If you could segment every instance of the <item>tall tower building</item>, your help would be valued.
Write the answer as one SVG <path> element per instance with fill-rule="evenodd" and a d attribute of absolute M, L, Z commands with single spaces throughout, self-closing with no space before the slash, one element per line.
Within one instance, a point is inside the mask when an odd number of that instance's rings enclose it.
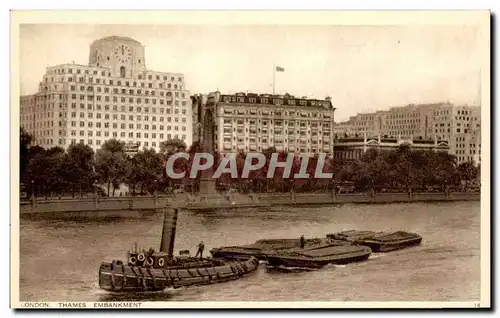
<path fill-rule="evenodd" d="M 84 143 L 97 150 L 108 139 L 114 138 L 135 146 L 159 150 L 160 142 L 170 139 L 177 138 L 184 140 L 188 146 L 192 143 L 192 112 L 190 95 L 185 85 L 184 75 L 180 73 L 160 72 L 147 69 L 146 64 L 145 48 L 141 43 L 128 37 L 110 36 L 95 41 L 90 45 L 89 65 L 82 65 L 71 63 L 48 67 L 39 85 L 38 93 L 21 97 L 20 114 L 21 126 L 35 137 L 35 144 L 47 148 L 58 146 L 65 148 L 74 143 Z"/>

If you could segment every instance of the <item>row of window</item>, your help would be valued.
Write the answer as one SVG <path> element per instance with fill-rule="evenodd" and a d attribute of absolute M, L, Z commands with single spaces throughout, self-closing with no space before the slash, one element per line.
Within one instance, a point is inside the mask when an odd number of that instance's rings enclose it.
<path fill-rule="evenodd" d="M 285 151 L 293 151 L 297 150 L 302 153 L 310 153 L 312 149 L 312 153 L 316 153 L 318 150 L 315 148 L 306 148 L 284 147 L 279 146 L 281 145 L 268 144 L 269 145 L 259 146 L 239 146 L 237 147 L 236 145 L 230 146 L 232 145 L 227 145 L 223 147 L 223 151 L 234 151 L 238 149 L 238 150 L 255 151 L 263 151 L 272 147 L 274 147 L 278 149 L 278 150 L 282 149 Z M 323 147 L 323 151 L 328 152 L 330 152 L 331 149 L 327 146 Z"/>
<path fill-rule="evenodd" d="M 278 127 L 283 126 L 294 127 L 296 123 L 300 123 L 300 127 L 305 127 L 309 126 L 315 128 L 321 126 L 325 128 L 330 128 L 330 122 L 314 122 L 301 120 L 297 120 L 293 121 L 293 120 L 288 121 L 276 120 L 265 120 L 257 119 L 259 120 L 251 119 L 224 119 L 223 122 L 224 126 L 231 125 L 244 125 L 245 123 L 249 123 L 249 125 L 254 125 L 262 123 L 262 126 L 267 126 L 269 122 L 270 124 Z"/>
<path fill-rule="evenodd" d="M 433 112 L 434 116 L 443 115 L 449 115 L 449 110 L 441 110 L 439 111 L 435 111 Z"/>
<path fill-rule="evenodd" d="M 326 113 L 313 112 L 313 113 L 300 112 L 290 111 L 278 110 L 272 111 L 267 108 L 257 110 L 255 109 L 251 109 L 239 108 L 233 110 L 229 109 L 225 109 L 221 114 L 228 115 L 254 115 L 277 116 L 275 117 L 284 116 L 289 116 L 294 117 L 296 116 L 306 118 L 310 117 L 315 118 L 329 118 L 333 117 L 330 114 Z"/>
<path fill-rule="evenodd" d="M 458 156 L 458 158 L 457 156 L 458 162 L 463 162 L 472 161 L 475 159 L 471 156 Z M 480 161 L 481 161 L 480 157 L 479 160 Z"/>
<path fill-rule="evenodd" d="M 112 118 L 114 120 L 119 120 L 117 119 L 123 120 L 137 120 L 141 121 L 142 120 L 147 121 L 151 120 L 149 115 L 136 115 L 134 119 L 134 115 L 128 115 L 128 117 L 122 113 L 118 118 L 119 114 L 100 113 L 96 113 L 96 118 L 99 119 L 101 118 L 108 119 Z M 182 122 L 186 122 L 186 118 L 188 117 L 185 112 L 182 112 L 182 115 L 178 115 L 179 113 L 177 109 L 174 113 L 178 116 L 171 117 L 167 116 L 167 121 L 169 122 L 173 119 L 178 123 L 179 117 L 182 119 Z M 84 113 L 86 112 L 79 112 L 79 118 L 93 118 L 95 113 L 90 112 Z M 160 122 L 164 122 L 166 116 L 151 116 L 151 119 L 154 123 L 158 118 Z M 71 112 L 71 118 L 77 118 L 77 112 Z M 60 117 L 66 117 L 62 114 L 60 114 Z M 168 111 L 167 114 L 171 114 Z"/>
<path fill-rule="evenodd" d="M 132 112 L 136 111 L 140 113 L 144 111 L 144 113 L 149 113 L 150 109 L 149 106 L 145 106 L 144 108 L 140 106 L 130 106 L 120 105 L 122 106 L 115 105 L 109 106 L 111 105 L 105 105 L 97 104 L 95 105 L 88 102 L 87 106 L 87 110 L 96 110 L 101 111 L 104 107 L 104 111 L 111 111 L 109 110 L 125 112 L 127 111 Z M 44 105 L 43 110 L 40 106 L 39 108 L 31 107 L 21 108 L 20 114 L 27 114 L 34 113 L 34 114 L 46 112 L 47 110 L 47 105 Z M 162 107 L 158 108 L 154 107 L 151 107 L 151 111 L 153 114 L 157 113 L 157 109 L 159 109 L 159 113 L 162 114 L 166 111 L 168 115 L 170 112 L 170 108 L 166 108 Z M 85 111 L 85 103 L 79 103 L 79 108 Z M 77 109 L 77 103 L 71 103 L 71 109 Z M 187 109 L 183 109 L 183 114 L 187 113 Z M 176 106 L 179 106 L 177 100 L 176 102 Z M 182 106 L 187 106 L 184 102 Z M 61 109 L 63 106 L 61 103 L 60 105 Z M 51 112 L 49 116 L 54 115 Z M 50 105 L 48 108 L 51 109 Z"/>
<path fill-rule="evenodd" d="M 231 134 L 236 133 L 240 134 L 247 133 L 253 134 L 262 133 L 267 134 L 269 130 L 265 129 L 245 129 L 247 130 L 232 128 L 234 129 L 228 128 L 224 128 L 223 131 L 224 134 Z M 292 130 L 288 130 L 274 129 L 274 134 L 278 135 L 285 134 L 296 134 L 305 135 L 310 134 L 313 136 L 320 135 L 322 131 L 315 131 L 309 132 L 311 131 L 295 130 L 297 131 Z M 330 136 L 330 132 L 327 131 L 327 132 L 322 133 L 324 137 Z M 273 134 L 273 129 L 270 129 L 269 133 Z"/>
<path fill-rule="evenodd" d="M 37 121 L 37 122 L 26 124 L 30 129 L 37 128 L 49 128 L 54 126 L 54 122 L 52 121 Z M 23 124 L 25 124 L 24 122 Z"/>
<path fill-rule="evenodd" d="M 387 126 L 386 125 L 387 129 L 391 130 L 404 129 L 418 129 L 421 127 L 417 125 L 389 125 L 391 126 Z"/>
<path fill-rule="evenodd" d="M 421 115 L 421 113 L 417 112 L 415 113 L 410 113 L 396 114 L 386 115 L 386 118 L 389 119 L 396 119 L 409 118 L 413 118 L 420 117 Z"/>
<path fill-rule="evenodd" d="M 97 86 L 94 90 L 94 86 L 90 86 L 80 85 L 78 91 L 90 93 L 88 92 L 106 93 L 121 94 L 134 95 L 157 96 L 156 92 L 159 92 L 159 96 L 164 96 L 171 97 L 173 96 L 171 91 L 157 90 L 159 91 L 153 90 L 146 90 L 136 89 L 138 90 L 130 89 L 125 89 L 113 88 L 112 91 L 109 87 L 105 87 Z M 185 98 L 185 92 L 174 92 L 176 97 L 182 96 L 182 98 Z M 71 85 L 70 88 L 71 91 L 77 91 L 76 85 Z M 53 99 L 58 94 L 48 94 L 53 97 L 47 99 Z M 61 93 L 58 98 L 63 98 Z M 175 84 L 175 90 L 177 87 Z"/>
<path fill-rule="evenodd" d="M 103 124 L 100 122 L 96 122 L 95 125 L 96 128 L 108 128 L 112 127 L 114 129 L 135 129 L 142 130 L 140 129 L 149 130 L 151 126 L 151 130 L 160 130 L 160 131 L 164 130 L 165 125 L 155 125 L 143 124 L 145 125 L 139 124 L 129 124 L 127 125 L 123 123 L 119 125 L 116 123 L 112 123 L 110 126 L 110 123 L 106 122 Z M 79 127 L 83 127 L 94 128 L 94 122 L 87 122 L 87 126 L 84 121 L 80 121 Z M 167 130 L 171 130 L 173 126 L 173 130 L 179 131 L 179 126 L 175 126 L 167 125 Z M 71 127 L 77 127 L 76 122 L 72 120 Z M 182 131 L 186 131 L 187 130 L 186 126 L 180 126 Z M 63 126 L 61 123 L 59 127 Z"/>
<path fill-rule="evenodd" d="M 231 137 L 225 137 L 223 141 L 225 143 L 231 143 L 233 142 L 238 143 L 242 143 L 249 142 L 250 144 L 261 143 L 268 143 L 268 139 L 266 138 L 250 138 L 246 137 L 246 142 L 244 138 L 239 138 L 233 137 L 231 140 Z M 289 139 L 291 140 L 283 139 L 285 140 L 279 139 L 275 139 L 274 141 L 276 144 L 291 143 L 298 143 L 302 144 L 315 143 L 322 143 L 325 145 L 330 145 L 329 141 L 323 141 L 319 139 L 306 140 L 300 139 Z M 273 142 L 272 137 L 269 141 L 269 142 Z"/>
<path fill-rule="evenodd" d="M 111 72 L 103 70 L 99 71 L 97 70 L 93 70 L 85 69 L 75 68 L 77 69 L 69 68 L 56 68 L 58 69 L 51 68 L 48 73 L 50 74 L 53 72 L 56 74 L 73 74 L 74 69 L 76 74 L 82 74 L 83 70 L 83 74 L 94 75 L 107 76 L 111 76 Z M 162 80 L 166 81 L 169 79 L 169 76 L 165 75 L 155 75 L 155 79 L 158 80 L 164 79 Z M 145 79 L 153 80 L 153 76 L 152 74 L 148 74 L 144 76 Z M 177 81 L 181 82 L 183 81 L 183 77 L 177 77 Z M 170 75 L 170 81 L 175 81 L 175 77 Z M 138 75 L 138 79 L 142 79 L 143 75 Z"/>
<path fill-rule="evenodd" d="M 390 130 L 385 133 L 391 136 L 399 136 L 399 135 L 403 136 L 407 136 L 414 135 L 415 136 L 419 134 L 419 131 L 415 130 L 402 130 L 400 131 L 396 130 L 392 131 Z"/>
<path fill-rule="evenodd" d="M 95 140 L 91 139 L 87 139 L 86 144 L 92 146 L 94 145 L 99 146 L 105 142 L 107 140 L 101 140 L 99 139 Z M 44 145 L 53 146 L 54 144 L 54 140 L 52 139 L 40 139 L 37 144 L 40 145 Z M 140 147 L 149 147 L 149 141 L 137 141 L 136 144 Z M 159 147 L 161 141 L 155 142 L 157 141 L 152 141 L 151 143 L 151 147 Z M 60 146 L 64 146 L 65 144 L 65 139 L 59 139 L 58 144 Z M 71 144 L 75 144 L 77 143 L 77 139 L 71 139 Z M 85 144 L 85 139 L 80 139 L 78 143 Z M 186 140 L 186 135 L 182 135 L 179 139 Z M 167 138 L 168 139 L 172 139 L 172 135 L 168 133 Z M 179 135 L 175 134 L 174 138 L 178 139 Z"/>
<path fill-rule="evenodd" d="M 420 119 L 401 119 L 399 120 L 388 120 L 384 123 L 387 125 L 408 124 L 413 123 L 419 123 L 421 122 Z"/>
<path fill-rule="evenodd" d="M 165 135 L 164 133 L 150 133 L 152 134 L 147 133 L 135 132 L 137 133 L 131 132 L 113 132 L 105 131 L 103 132 L 99 131 L 95 131 L 95 136 L 98 137 L 104 136 L 105 137 L 111 137 L 115 138 L 119 137 L 123 138 L 127 137 L 130 138 L 148 138 L 157 139 L 155 138 L 163 139 Z M 83 136 L 94 137 L 94 131 L 87 131 L 85 135 L 85 131 L 79 131 L 79 135 L 75 130 L 72 130 L 70 136 Z M 168 137 L 172 134 L 167 134 Z"/>
<path fill-rule="evenodd" d="M 156 83 L 148 82 L 150 83 L 140 82 L 138 87 L 137 82 L 132 82 L 132 87 L 130 84 L 130 82 L 126 81 L 122 83 L 121 81 L 117 81 L 116 83 L 112 80 L 107 81 L 103 78 L 102 82 L 100 78 L 95 79 L 91 78 L 78 77 L 78 79 L 70 76 L 66 78 L 62 77 L 60 81 L 52 82 L 50 83 L 82 83 L 102 85 L 119 86 L 131 87 L 153 88 L 165 89 L 184 90 L 182 85 L 166 83 L 168 84 L 164 85 L 163 83 Z M 46 92 L 58 90 L 58 84 L 50 84 L 45 77 L 45 83 L 39 86 L 39 92 Z M 64 85 L 61 85 L 61 88 L 64 88 Z M 155 86 L 154 84 L 159 84 Z"/>
<path fill-rule="evenodd" d="M 110 98 L 111 96 L 104 96 L 104 100 L 101 96 L 95 96 L 91 95 L 87 95 L 87 98 L 85 98 L 85 95 L 80 95 L 79 98 L 80 101 L 86 100 L 89 101 L 94 101 L 101 102 L 99 101 L 111 102 L 109 101 L 117 102 L 119 101 L 117 96 L 112 96 L 112 99 Z M 157 101 L 161 105 L 172 105 L 172 100 L 155 98 L 145 98 L 144 101 L 145 104 L 149 104 L 150 100 L 153 105 L 157 105 Z M 134 103 L 134 98 L 128 98 L 128 102 L 126 97 L 121 97 L 120 100 L 121 103 Z M 135 101 L 136 104 L 142 104 L 143 100 L 140 98 L 136 98 Z M 77 94 L 72 94 L 72 100 L 77 100 Z M 187 106 L 187 101 L 182 101 L 181 106 Z M 175 106 L 179 106 L 179 100 L 175 100 Z"/>
<path fill-rule="evenodd" d="M 456 144 L 456 147 L 459 148 L 466 148 L 467 144 L 465 144 L 459 143 L 461 144 Z M 476 144 L 472 144 L 470 143 L 468 144 L 469 148 L 476 148 Z"/>

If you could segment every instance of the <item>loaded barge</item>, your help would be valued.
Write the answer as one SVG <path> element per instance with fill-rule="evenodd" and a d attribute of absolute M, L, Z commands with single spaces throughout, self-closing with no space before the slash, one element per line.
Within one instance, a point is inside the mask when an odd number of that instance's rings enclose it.
<path fill-rule="evenodd" d="M 404 231 L 386 232 L 360 231 L 352 230 L 326 235 L 332 239 L 345 241 L 355 245 L 369 246 L 373 252 L 385 252 L 397 250 L 418 245 L 422 242 L 422 237 L 418 234 Z"/>
<path fill-rule="evenodd" d="M 269 266 L 276 267 L 305 268 L 313 268 L 315 269 L 323 267 L 328 264 L 345 264 L 367 260 L 372 252 L 370 248 L 366 246 L 334 245 L 325 245 L 323 246 L 309 249 L 305 248 L 294 248 L 274 253 L 266 254 L 267 262 Z"/>

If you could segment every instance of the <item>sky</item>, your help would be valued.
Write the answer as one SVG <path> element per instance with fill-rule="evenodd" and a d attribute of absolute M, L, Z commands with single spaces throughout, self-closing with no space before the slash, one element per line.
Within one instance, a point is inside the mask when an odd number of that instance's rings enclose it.
<path fill-rule="evenodd" d="M 343 121 L 356 114 L 376 111 L 409 104 L 449 101 L 458 104 L 478 105 L 480 100 L 479 83 L 481 61 L 478 29 L 472 25 L 463 26 L 455 25 L 360 26 L 248 25 L 120 25 L 22 24 L 20 28 L 19 57 L 20 90 L 22 95 L 35 93 L 46 67 L 66 63 L 88 64 L 89 46 L 96 39 L 113 35 L 131 37 L 145 45 L 146 68 L 157 71 L 185 73 L 186 87 L 192 93 L 207 93 L 218 90 L 224 93 L 246 92 L 271 93 L 275 65 L 285 68 L 285 72 L 275 72 L 275 92 L 322 99 L 330 95 L 335 108 L 335 121 Z"/>

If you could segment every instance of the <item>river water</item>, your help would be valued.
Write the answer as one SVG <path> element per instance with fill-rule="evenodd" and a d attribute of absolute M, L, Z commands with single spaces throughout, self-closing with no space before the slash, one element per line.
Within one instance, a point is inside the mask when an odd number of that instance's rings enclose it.
<path fill-rule="evenodd" d="M 319 237 L 332 232 L 352 229 L 375 230 L 404 230 L 420 233 L 423 237 L 422 245 L 402 250 L 372 255 L 368 261 L 340 266 L 328 266 L 319 270 L 287 273 L 268 269 L 262 264 L 257 272 L 236 281 L 164 292 L 134 299 L 154 301 L 297 301 L 305 300 L 328 301 L 471 301 L 480 299 L 480 202 L 468 202 L 388 204 L 349 204 L 320 207 L 316 206 L 206 212 L 181 211 L 179 215 L 175 250 L 190 249 L 193 255 L 200 240 L 204 241 L 206 254 L 212 247 L 253 243 L 256 239 L 270 238 Z M 93 301 L 132 300 L 109 295 L 99 289 L 97 279 L 99 263 L 104 260 L 125 259 L 125 254 L 137 241 L 138 246 L 159 248 L 163 215 L 159 214 L 139 219 L 125 219 L 86 221 L 21 220 L 20 245 L 20 301 Z"/>

